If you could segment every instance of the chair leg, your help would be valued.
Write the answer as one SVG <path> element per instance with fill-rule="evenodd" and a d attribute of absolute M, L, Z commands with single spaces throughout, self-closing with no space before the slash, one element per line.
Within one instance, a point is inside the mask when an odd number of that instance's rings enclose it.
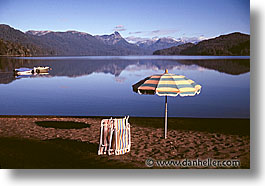
<path fill-rule="evenodd" d="M 115 153 L 116 153 L 118 146 L 118 141 L 117 134 L 117 130 L 115 128 L 115 145 L 116 143 L 115 149 Z"/>
<path fill-rule="evenodd" d="M 112 141 L 113 129 L 111 129 L 110 134 L 110 139 L 109 144 L 108 155 L 112 155 L 110 153 L 111 149 L 112 151 L 111 147 Z"/>
<path fill-rule="evenodd" d="M 103 119 L 101 122 L 100 138 L 100 142 L 99 146 L 98 155 L 100 155 L 104 152 L 101 151 L 103 151 L 102 146 L 102 138 L 103 138 L 102 134 L 104 125 L 103 124 Z"/>
<path fill-rule="evenodd" d="M 128 131 L 128 145 L 127 152 L 129 152 L 130 151 L 131 143 L 130 128 L 130 126 L 129 124 L 127 129 Z"/>

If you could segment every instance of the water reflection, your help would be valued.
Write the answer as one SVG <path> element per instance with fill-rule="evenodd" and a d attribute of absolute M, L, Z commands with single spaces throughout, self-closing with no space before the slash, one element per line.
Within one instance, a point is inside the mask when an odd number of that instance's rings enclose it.
<path fill-rule="evenodd" d="M 95 59 L 88 59 L 62 58 L 64 59 L 49 58 L 45 60 L 37 59 L 6 58 L 2 57 L 0 59 L 0 84 L 6 84 L 10 83 L 16 79 L 12 73 L 15 68 L 25 67 L 32 68 L 35 66 L 49 66 L 53 69 L 50 73 L 49 77 L 58 76 L 76 77 L 80 76 L 89 75 L 93 73 L 100 73 L 111 74 L 115 76 L 118 81 L 123 81 L 123 79 L 118 77 L 124 70 L 133 72 L 145 69 L 162 70 L 167 69 L 171 70 L 175 69 L 184 70 L 192 69 L 200 71 L 207 69 L 209 69 L 224 73 L 233 75 L 237 75 L 245 73 L 250 71 L 250 63 L 249 59 L 208 59 L 202 60 L 202 58 L 194 60 L 190 59 L 185 60 L 181 59 L 134 59 L 129 60 L 123 59 L 114 59 L 110 58 L 102 59 L 103 58 Z"/>
<path fill-rule="evenodd" d="M 169 117 L 209 117 L 242 118 L 249 118 L 250 104 L 249 59 L 201 59 L 173 59 L 160 57 L 160 59 L 138 59 L 135 57 L 130 59 L 122 58 L 117 59 L 107 58 L 73 58 L 41 58 L 37 59 L 33 58 L 28 59 L 14 58 L 0 58 L 0 115 L 48 115 L 93 116 L 119 116 L 123 115 L 152 117 L 163 117 L 164 99 L 156 96 L 141 95 L 137 94 L 132 91 L 132 86 L 140 80 L 150 75 L 163 73 L 165 69 L 169 69 L 169 73 L 181 74 L 193 80 L 203 87 L 201 94 L 191 98 L 186 97 L 168 98 L 169 106 Z M 13 74 L 13 69 L 23 67 L 31 68 L 35 66 L 48 66 L 52 68 L 48 75 L 44 76 L 32 76 L 29 78 L 23 78 L 17 79 Z"/>
<path fill-rule="evenodd" d="M 27 78 L 31 78 L 46 77 L 52 77 L 48 75 L 50 74 L 48 73 L 32 73 L 34 74 L 20 75 L 14 75 L 15 77 L 15 79 Z"/>

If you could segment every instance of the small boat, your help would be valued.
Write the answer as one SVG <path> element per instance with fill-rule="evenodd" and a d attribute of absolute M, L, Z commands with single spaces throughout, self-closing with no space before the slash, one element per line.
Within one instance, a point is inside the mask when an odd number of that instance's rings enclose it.
<path fill-rule="evenodd" d="M 15 75 L 29 75 L 34 74 L 34 69 L 26 68 L 18 68 L 20 69 L 15 69 L 14 71 Z"/>
<path fill-rule="evenodd" d="M 37 73 L 38 74 L 48 73 L 50 69 L 50 67 L 46 66 L 41 66 L 37 67 L 32 68 L 34 69 L 28 68 L 19 68 L 14 70 L 15 75 L 29 75 Z"/>
<path fill-rule="evenodd" d="M 48 73 L 50 69 L 50 67 L 46 66 L 40 66 L 38 67 L 34 67 L 33 69 L 35 73 Z"/>

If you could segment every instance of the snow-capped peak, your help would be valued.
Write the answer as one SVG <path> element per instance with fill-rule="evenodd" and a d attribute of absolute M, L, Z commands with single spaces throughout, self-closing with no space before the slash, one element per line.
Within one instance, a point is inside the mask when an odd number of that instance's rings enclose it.
<path fill-rule="evenodd" d="M 45 35 L 49 33 L 54 32 L 49 30 L 43 31 L 30 30 L 24 33 L 29 34 L 39 36 Z"/>
<path fill-rule="evenodd" d="M 83 32 L 81 32 L 73 30 L 69 30 L 65 32 L 75 34 L 83 35 L 87 35 L 89 33 Z"/>

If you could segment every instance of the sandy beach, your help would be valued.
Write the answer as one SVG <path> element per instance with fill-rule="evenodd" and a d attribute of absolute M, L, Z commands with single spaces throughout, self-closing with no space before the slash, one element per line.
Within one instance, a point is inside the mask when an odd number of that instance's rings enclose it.
<path fill-rule="evenodd" d="M 231 168 L 250 168 L 250 150 L 249 119 L 199 119 L 177 118 L 169 118 L 169 122 L 168 139 L 164 139 L 163 118 L 130 118 L 129 121 L 131 125 L 131 138 L 132 142 L 131 151 L 124 155 L 117 156 L 97 155 L 99 140 L 101 117 L 66 117 L 44 116 L 0 116 L 0 167 L 3 168 L 150 168 L 145 163 L 148 158 L 155 160 L 162 160 L 205 159 L 209 158 L 219 160 L 240 160 L 240 166 Z M 165 167 L 154 166 L 151 168 L 183 168 L 173 166 Z M 202 167 L 205 168 L 224 168 L 222 167 Z"/>

